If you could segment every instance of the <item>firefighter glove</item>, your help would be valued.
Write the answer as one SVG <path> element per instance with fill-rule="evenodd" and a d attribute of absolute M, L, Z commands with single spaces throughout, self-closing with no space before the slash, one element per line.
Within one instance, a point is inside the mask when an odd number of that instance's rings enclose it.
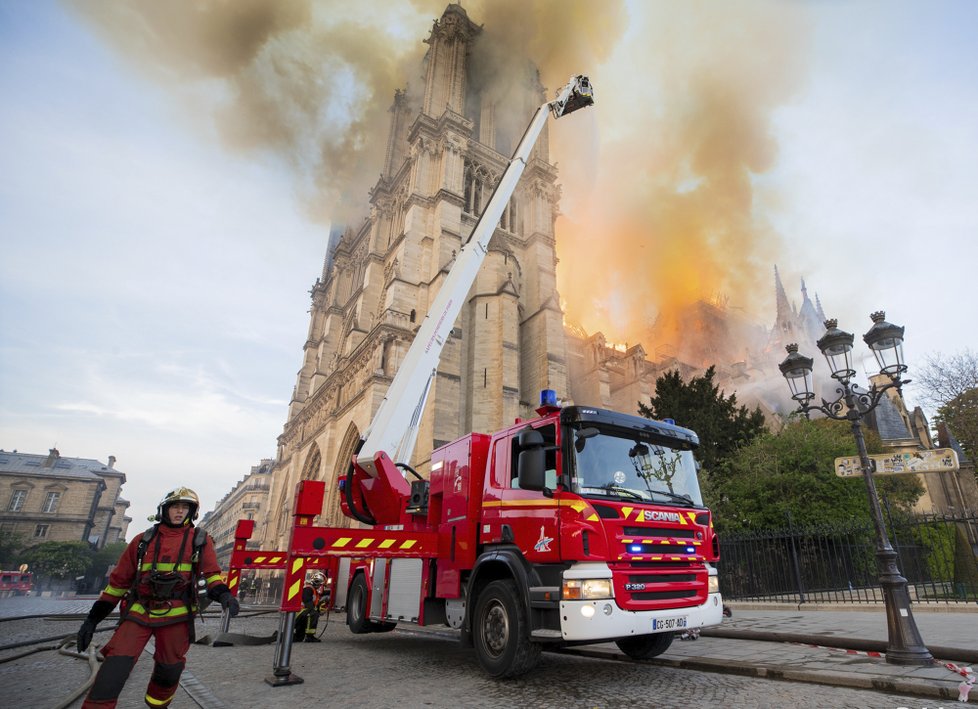
<path fill-rule="evenodd" d="M 96 624 L 87 618 L 83 623 L 78 631 L 76 638 L 76 644 L 78 652 L 84 652 L 88 647 L 93 637 Z"/>
<path fill-rule="evenodd" d="M 218 599 L 222 607 L 222 609 L 229 612 L 230 617 L 234 617 L 238 615 L 240 608 L 238 600 L 229 591 L 225 591 Z"/>
<path fill-rule="evenodd" d="M 77 633 L 76 644 L 78 652 L 83 652 L 89 645 L 93 636 L 96 627 L 113 609 L 115 604 L 109 601 L 98 600 L 92 606 L 86 619 Z"/>

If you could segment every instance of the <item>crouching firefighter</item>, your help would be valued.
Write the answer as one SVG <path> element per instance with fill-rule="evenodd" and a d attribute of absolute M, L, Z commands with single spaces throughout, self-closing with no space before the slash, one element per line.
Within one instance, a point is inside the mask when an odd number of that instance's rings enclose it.
<path fill-rule="evenodd" d="M 314 571 L 305 583 L 302 590 L 302 602 L 303 608 L 299 612 L 296 617 L 293 629 L 293 642 L 321 642 L 316 633 L 319 619 L 329 600 L 329 591 L 325 586 L 325 577 L 320 571 Z"/>
<path fill-rule="evenodd" d="M 124 598 L 120 624 L 101 652 L 105 658 L 82 708 L 114 707 L 134 665 L 150 637 L 155 639 L 154 667 L 145 695 L 145 703 L 151 707 L 165 707 L 171 703 L 185 664 L 185 656 L 194 637 L 194 616 L 198 608 L 198 579 L 205 579 L 207 597 L 218 602 L 233 616 L 238 614 L 238 603 L 222 580 L 212 538 L 193 524 L 199 513 L 199 499 L 195 492 L 183 486 L 165 494 L 154 518 L 158 523 L 130 542 L 110 575 L 108 584 L 92 607 L 77 635 L 77 649 L 83 652 L 90 643 L 96 626 Z"/>

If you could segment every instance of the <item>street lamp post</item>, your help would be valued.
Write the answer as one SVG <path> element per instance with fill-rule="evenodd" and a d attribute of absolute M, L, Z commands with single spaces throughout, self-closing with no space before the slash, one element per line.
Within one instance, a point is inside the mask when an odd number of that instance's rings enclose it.
<path fill-rule="evenodd" d="M 902 346 L 904 328 L 886 322 L 884 311 L 872 313 L 873 325 L 863 338 L 876 357 L 881 373 L 889 376 L 891 381 L 881 386 L 873 384 L 868 391 L 862 391 L 849 381 L 855 374 L 851 357 L 854 336 L 838 328 L 836 320 L 826 320 L 826 331 L 816 344 L 827 360 L 833 378 L 838 382 L 836 400 L 829 402 L 823 398 L 821 405 L 811 403 L 815 397 L 812 384 L 812 359 L 799 354 L 797 343 L 786 346 L 788 355 L 779 367 L 787 381 L 794 401 L 799 402 L 797 412 L 807 416 L 816 409 L 834 420 L 849 420 L 856 443 L 876 535 L 876 554 L 887 619 L 888 641 L 885 660 L 890 664 L 909 665 L 932 664 L 933 658 L 924 644 L 913 617 L 907 582 L 897 567 L 897 555 L 890 543 L 884 524 L 861 425 L 862 417 L 875 409 L 888 389 L 895 388 L 899 393 L 903 384 L 910 382 L 900 378 L 907 368 L 903 360 Z"/>

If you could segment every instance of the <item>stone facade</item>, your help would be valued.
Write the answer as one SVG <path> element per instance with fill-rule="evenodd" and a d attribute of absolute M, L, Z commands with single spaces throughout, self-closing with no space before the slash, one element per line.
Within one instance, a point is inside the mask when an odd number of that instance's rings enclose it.
<path fill-rule="evenodd" d="M 214 510 L 207 512 L 198 524 L 207 531 L 214 541 L 219 563 L 222 569 L 227 569 L 234 543 L 234 535 L 238 520 L 256 520 L 255 529 L 248 546 L 255 549 L 264 548 L 266 514 L 270 495 L 273 463 L 272 459 L 263 459 L 218 502 Z"/>
<path fill-rule="evenodd" d="M 58 449 L 51 449 L 48 456 L 0 451 L 0 526 L 4 534 L 19 535 L 27 545 L 50 541 L 87 541 L 97 550 L 108 544 L 125 540 L 131 518 L 125 514 L 130 503 L 119 496 L 127 476 L 114 468 L 115 458 L 110 456 L 107 464 L 91 459 L 61 457 Z"/>

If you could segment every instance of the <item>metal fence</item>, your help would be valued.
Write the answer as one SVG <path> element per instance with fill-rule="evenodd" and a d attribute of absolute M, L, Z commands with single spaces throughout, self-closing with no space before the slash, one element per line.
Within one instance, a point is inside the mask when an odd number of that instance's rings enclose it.
<path fill-rule="evenodd" d="M 882 603 L 876 555 L 876 538 L 872 523 L 866 523 L 802 529 L 788 525 L 782 529 L 757 532 L 721 534 L 720 586 L 725 598 L 732 600 L 804 603 Z M 887 516 L 887 531 L 902 575 L 907 578 L 911 599 L 916 603 L 978 602 L 978 514 L 971 512 L 963 515 Z"/>

